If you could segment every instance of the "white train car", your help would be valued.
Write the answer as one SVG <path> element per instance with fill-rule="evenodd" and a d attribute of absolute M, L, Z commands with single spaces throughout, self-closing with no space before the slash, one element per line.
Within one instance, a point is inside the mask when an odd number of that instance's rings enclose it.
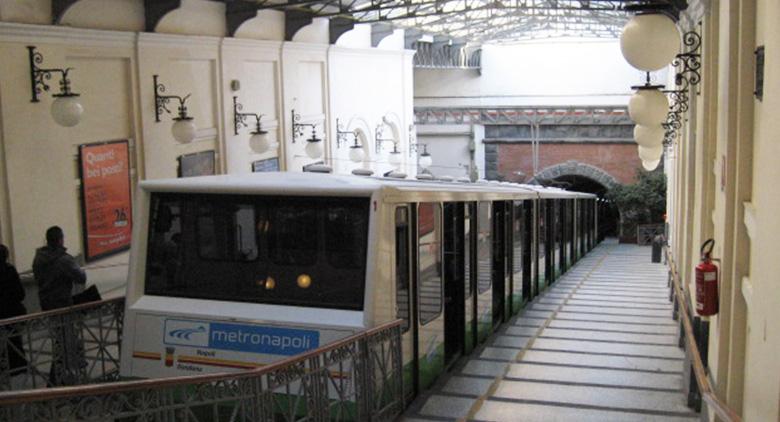
<path fill-rule="evenodd" d="M 139 189 L 126 301 L 121 376 L 151 378 L 254 368 L 316 348 L 356 332 L 399 318 L 404 320 L 403 345 L 406 390 L 411 396 L 430 385 L 459 355 L 470 351 L 549 283 L 540 281 L 540 267 L 550 280 L 555 279 L 548 266 L 564 269 L 595 244 L 595 220 L 588 219 L 586 210 L 595 207 L 595 196 L 521 185 L 421 181 L 306 173 L 266 173 L 237 176 L 230 175 L 141 182 Z M 539 227 L 545 213 L 551 213 L 548 224 Z M 550 259 L 556 252 L 563 257 L 561 262 Z M 546 252 L 540 262 L 540 243 Z"/>

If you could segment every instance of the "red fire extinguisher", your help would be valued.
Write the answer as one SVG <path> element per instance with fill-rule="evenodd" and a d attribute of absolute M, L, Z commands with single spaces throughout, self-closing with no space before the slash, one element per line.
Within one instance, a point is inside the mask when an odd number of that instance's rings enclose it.
<path fill-rule="evenodd" d="M 712 261 L 711 255 L 714 244 L 714 239 L 709 239 L 702 244 L 701 251 L 701 262 L 695 267 L 696 295 L 696 311 L 701 316 L 710 316 L 718 313 L 719 300 L 718 293 L 718 267 Z"/>

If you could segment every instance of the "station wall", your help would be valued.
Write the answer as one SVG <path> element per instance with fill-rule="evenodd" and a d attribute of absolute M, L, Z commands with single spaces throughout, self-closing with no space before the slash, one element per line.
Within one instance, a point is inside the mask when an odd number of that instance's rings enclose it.
<path fill-rule="evenodd" d="M 241 174 L 250 172 L 254 161 L 278 158 L 281 170 L 300 171 L 304 165 L 317 161 L 306 156 L 303 149 L 310 131 L 293 143 L 291 124 L 292 109 L 301 114 L 301 123 L 316 123 L 318 135 L 325 136 L 323 160 L 338 172 L 349 172 L 355 165 L 344 161 L 346 146 L 336 147 L 335 119 L 364 121 L 369 138 L 364 166 L 382 171 L 389 167 L 374 152 L 373 131 L 384 115 L 396 122 L 403 151 L 408 149 L 408 128 L 412 121 L 412 52 L 403 50 L 403 30 L 388 37 L 376 48 L 371 48 L 371 31 L 360 25 L 330 45 L 327 20 L 319 19 L 297 32 L 292 42 L 284 41 L 284 16 L 281 12 L 263 11 L 239 27 L 235 37 L 226 37 L 224 3 L 201 0 L 183 0 L 180 7 L 161 18 L 154 33 L 140 32 L 144 27 L 143 0 L 79 0 L 61 16 L 61 25 L 52 25 L 51 1 L 36 1 L 0 2 L 0 176 L 0 241 L 12 248 L 12 260 L 21 272 L 30 269 L 35 248 L 43 245 L 45 228 L 55 224 L 63 227 L 70 253 L 79 254 L 82 248 L 80 191 L 77 156 L 78 145 L 127 138 L 131 147 L 131 181 L 134 190 L 139 180 L 177 176 L 180 155 L 215 150 L 217 173 Z M 41 94 L 41 103 L 31 103 L 28 45 L 34 45 L 43 56 L 42 68 L 74 67 L 69 76 L 84 108 L 82 121 L 72 129 L 58 126 L 50 116 L 51 94 L 58 92 L 58 75 L 50 81 L 51 91 Z M 177 144 L 171 133 L 174 105 L 155 122 L 153 75 L 158 75 L 168 95 L 191 95 L 186 104 L 198 130 L 194 142 Z M 234 133 L 233 96 L 243 105 L 243 112 L 264 113 L 262 122 L 271 139 L 279 141 L 279 149 L 257 155 L 248 146 L 251 126 Z"/>

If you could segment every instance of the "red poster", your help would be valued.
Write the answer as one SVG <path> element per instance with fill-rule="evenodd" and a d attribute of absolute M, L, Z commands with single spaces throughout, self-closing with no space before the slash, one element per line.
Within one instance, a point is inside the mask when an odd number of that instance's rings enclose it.
<path fill-rule="evenodd" d="M 79 149 L 80 167 L 82 186 L 82 202 L 85 251 L 85 259 L 90 260 L 129 248 L 131 237 L 131 208 L 128 141 L 117 141 L 106 143 L 81 145 Z"/>

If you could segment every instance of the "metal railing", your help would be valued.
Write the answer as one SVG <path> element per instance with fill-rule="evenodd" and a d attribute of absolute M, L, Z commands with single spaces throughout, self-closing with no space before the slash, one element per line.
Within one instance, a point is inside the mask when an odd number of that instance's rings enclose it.
<path fill-rule="evenodd" d="M 667 247 L 666 253 L 670 274 L 670 281 L 672 288 L 670 300 L 674 302 L 675 318 L 679 317 L 681 325 L 681 340 L 687 356 L 686 362 L 690 362 L 690 371 L 694 380 L 691 379 L 689 397 L 689 404 L 693 404 L 699 411 L 701 401 L 708 406 L 709 410 L 721 420 L 727 422 L 741 422 L 743 418 L 714 393 L 701 356 L 697 337 L 694 333 L 694 329 L 690 319 L 691 313 L 683 291 L 679 273 L 671 253 Z"/>
<path fill-rule="evenodd" d="M 0 393 L 0 420 L 19 421 L 103 421 L 120 419 L 124 421 L 275 421 L 292 422 L 315 421 L 363 421 L 395 419 L 403 410 L 403 376 L 401 350 L 401 319 L 357 334 L 325 346 L 262 368 L 242 372 L 122 382 Z"/>
<path fill-rule="evenodd" d="M 118 379 L 122 328 L 124 313 L 124 298 L 116 298 L 8 319 L 0 320 L 0 391 L 31 389 L 65 385 L 75 385 L 109 381 Z"/>

